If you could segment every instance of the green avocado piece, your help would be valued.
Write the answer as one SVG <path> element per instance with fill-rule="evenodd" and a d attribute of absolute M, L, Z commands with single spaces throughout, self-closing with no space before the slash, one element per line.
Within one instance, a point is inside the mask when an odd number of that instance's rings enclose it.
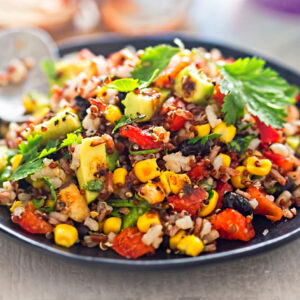
<path fill-rule="evenodd" d="M 34 130 L 30 134 L 34 135 L 37 134 L 41 135 L 43 139 L 43 144 L 46 144 L 49 139 L 56 140 L 65 136 L 66 134 L 74 131 L 81 127 L 80 121 L 76 113 L 74 113 L 72 109 L 68 108 L 58 112 L 55 116 L 48 120 L 42 123 L 35 126 Z M 27 133 L 22 135 L 26 137 Z"/>
<path fill-rule="evenodd" d="M 84 138 L 80 147 L 79 153 L 80 167 L 77 169 L 76 174 L 80 188 L 83 189 L 86 184 L 90 181 L 100 179 L 95 176 L 100 169 L 107 169 L 107 161 L 106 144 L 104 143 L 98 144 L 101 138 L 99 137 L 92 137 L 90 138 Z M 85 190 L 85 197 L 88 204 L 95 200 L 98 196 L 100 192 L 94 191 L 89 191 Z"/>
<path fill-rule="evenodd" d="M 214 85 L 205 74 L 200 72 L 197 68 L 192 66 L 188 66 L 179 73 L 175 79 L 174 88 L 177 95 L 181 97 L 187 102 L 191 103 L 204 104 L 212 97 L 214 89 Z"/>
<path fill-rule="evenodd" d="M 142 122 L 150 120 L 154 115 L 157 110 L 161 105 L 162 101 L 162 94 L 156 90 L 150 89 L 143 89 L 138 95 L 134 92 L 129 92 L 121 103 L 125 106 L 124 115 L 131 118 L 136 118 L 141 115 L 145 115 L 145 117 L 136 122 Z"/>

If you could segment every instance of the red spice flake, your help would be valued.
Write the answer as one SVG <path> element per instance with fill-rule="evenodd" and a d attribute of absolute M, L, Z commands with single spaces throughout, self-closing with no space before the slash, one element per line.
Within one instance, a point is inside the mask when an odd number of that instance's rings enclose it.
<path fill-rule="evenodd" d="M 81 195 L 85 195 L 86 191 L 83 189 L 81 189 L 80 192 Z"/>
<path fill-rule="evenodd" d="M 49 129 L 45 126 L 42 126 L 41 128 L 42 132 L 44 132 L 48 130 Z"/>
<path fill-rule="evenodd" d="M 55 162 L 51 162 L 49 165 L 50 168 L 53 169 L 57 167 L 59 165 Z"/>

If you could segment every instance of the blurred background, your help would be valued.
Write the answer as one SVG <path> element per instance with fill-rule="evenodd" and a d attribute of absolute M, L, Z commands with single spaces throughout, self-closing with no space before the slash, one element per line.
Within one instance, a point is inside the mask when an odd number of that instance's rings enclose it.
<path fill-rule="evenodd" d="M 298 58 L 300 51 L 300 0 L 168 0 L 48 0 L 0 0 L 0 28 L 21 27 L 29 27 L 36 26 L 47 30 L 58 44 L 72 38 L 79 38 L 92 36 L 101 39 L 104 34 L 110 32 L 116 32 L 123 35 L 141 35 L 159 33 L 174 30 L 205 39 L 222 42 L 257 52 L 271 58 L 285 62 L 294 68 L 300 68 L 300 63 Z"/>

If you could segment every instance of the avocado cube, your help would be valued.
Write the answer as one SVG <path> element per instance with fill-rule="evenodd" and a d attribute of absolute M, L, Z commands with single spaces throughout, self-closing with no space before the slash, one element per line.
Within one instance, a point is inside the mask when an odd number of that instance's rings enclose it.
<path fill-rule="evenodd" d="M 107 169 L 106 150 L 106 144 L 104 143 L 99 144 L 100 137 L 92 137 L 83 139 L 80 147 L 79 154 L 80 166 L 76 172 L 76 175 L 81 189 L 90 181 L 98 179 L 95 175 L 101 169 Z M 85 190 L 85 196 L 87 203 L 94 201 L 98 196 L 100 192 L 94 191 L 89 191 Z"/>
<path fill-rule="evenodd" d="M 186 102 L 199 104 L 203 104 L 209 100 L 212 97 L 214 89 L 214 85 L 205 74 L 200 72 L 196 67 L 192 66 L 188 66 L 179 73 L 175 79 L 174 88 L 175 92 L 178 96 L 183 98 Z"/>
<path fill-rule="evenodd" d="M 125 111 L 124 112 L 125 116 L 132 118 L 136 118 L 141 115 L 145 115 L 145 117 L 136 122 L 141 122 L 148 121 L 152 118 L 159 107 L 160 107 L 162 94 L 155 90 L 149 89 L 144 89 L 138 94 L 134 92 L 129 92 L 126 96 L 122 103 L 125 107 Z"/>

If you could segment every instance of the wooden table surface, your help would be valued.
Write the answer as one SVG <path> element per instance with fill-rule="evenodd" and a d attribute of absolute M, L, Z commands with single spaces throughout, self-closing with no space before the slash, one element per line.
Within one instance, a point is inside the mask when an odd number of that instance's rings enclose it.
<path fill-rule="evenodd" d="M 252 300 L 266 299 L 271 300 L 293 300 L 300 299 L 300 238 L 278 249 L 252 257 L 189 269 L 151 272 L 126 272 L 73 264 L 69 261 L 65 261 L 31 250 L 0 235 L 0 299 L 39 299 L 43 300 L 58 299 L 106 299 L 151 299 L 194 300 L 198 299 L 213 300 L 223 299 Z M 300 72 L 300 16 L 283 14 L 261 8 L 248 0 L 212 0 L 194 2 L 191 13 L 184 27 L 184 31 L 192 35 L 240 47 L 274 59 Z"/>

